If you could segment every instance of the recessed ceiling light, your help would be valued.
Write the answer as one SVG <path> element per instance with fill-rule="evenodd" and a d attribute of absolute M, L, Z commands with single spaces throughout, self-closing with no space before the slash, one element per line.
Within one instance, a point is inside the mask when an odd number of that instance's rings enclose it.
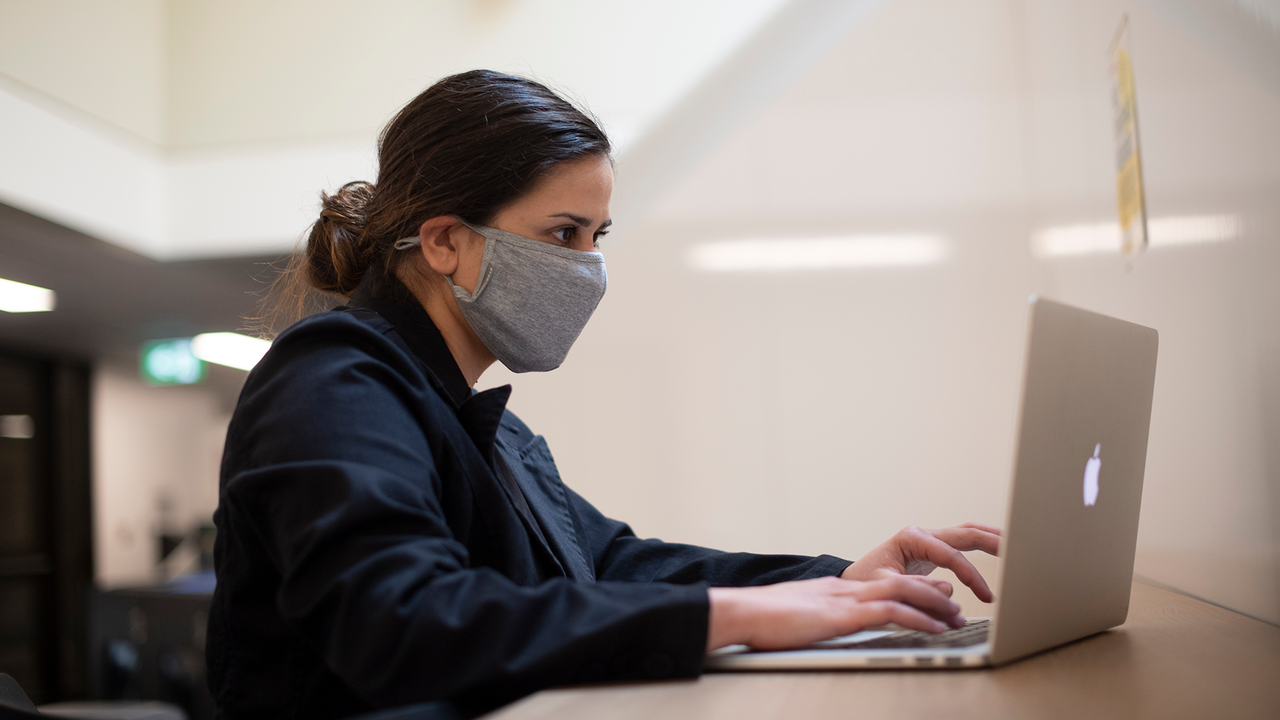
<path fill-rule="evenodd" d="M 270 341 L 230 332 L 199 334 L 192 339 L 191 350 L 194 355 L 204 361 L 244 370 L 251 370 L 270 348 Z"/>
<path fill-rule="evenodd" d="M 52 290 L 36 286 L 4 279 L 0 279 L 0 310 L 11 313 L 40 312 L 52 311 L 56 305 L 56 293 Z"/>

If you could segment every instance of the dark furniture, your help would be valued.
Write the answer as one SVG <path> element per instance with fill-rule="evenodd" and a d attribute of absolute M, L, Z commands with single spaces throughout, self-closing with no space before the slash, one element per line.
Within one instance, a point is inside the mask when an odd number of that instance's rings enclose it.
<path fill-rule="evenodd" d="M 91 674 L 94 698 L 108 700 L 158 700 L 181 707 L 191 720 L 212 720 L 213 704 L 205 679 L 204 644 L 211 592 L 192 583 L 175 585 L 117 590 L 94 593 L 90 624 Z"/>
<path fill-rule="evenodd" d="M 86 697 L 88 690 L 86 617 L 92 575 L 91 516 L 89 461 L 89 369 L 86 363 L 0 351 L 0 673 L 9 673 L 37 703 Z"/>

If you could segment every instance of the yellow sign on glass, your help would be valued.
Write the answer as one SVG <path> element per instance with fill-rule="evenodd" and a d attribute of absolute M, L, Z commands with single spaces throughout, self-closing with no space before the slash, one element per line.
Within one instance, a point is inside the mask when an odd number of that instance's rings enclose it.
<path fill-rule="evenodd" d="M 1127 15 L 1125 16 L 1110 47 L 1110 74 L 1112 83 L 1113 125 L 1116 170 L 1116 193 L 1123 254 L 1131 260 L 1145 250 L 1148 244 L 1147 223 L 1140 151 L 1133 68 Z"/>

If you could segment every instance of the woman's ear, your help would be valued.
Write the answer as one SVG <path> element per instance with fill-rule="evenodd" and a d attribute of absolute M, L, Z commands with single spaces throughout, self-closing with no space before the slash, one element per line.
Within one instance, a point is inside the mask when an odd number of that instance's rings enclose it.
<path fill-rule="evenodd" d="M 460 262 L 459 253 L 460 244 L 454 236 L 458 230 L 469 231 L 457 218 L 450 216 L 437 216 L 422 223 L 419 229 L 420 248 L 424 258 L 432 269 L 441 275 L 452 275 L 456 273 Z"/>

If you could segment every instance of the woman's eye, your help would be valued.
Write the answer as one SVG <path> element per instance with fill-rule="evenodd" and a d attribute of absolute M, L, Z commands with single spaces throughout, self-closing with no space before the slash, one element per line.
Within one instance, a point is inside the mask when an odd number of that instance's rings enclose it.
<path fill-rule="evenodd" d="M 565 227 L 553 231 L 553 235 L 560 243 L 567 245 L 572 241 L 576 228 L 574 227 Z"/>
<path fill-rule="evenodd" d="M 600 240 L 610 233 L 606 230 L 602 230 L 595 233 L 593 237 L 593 246 L 595 249 L 599 249 Z"/>

